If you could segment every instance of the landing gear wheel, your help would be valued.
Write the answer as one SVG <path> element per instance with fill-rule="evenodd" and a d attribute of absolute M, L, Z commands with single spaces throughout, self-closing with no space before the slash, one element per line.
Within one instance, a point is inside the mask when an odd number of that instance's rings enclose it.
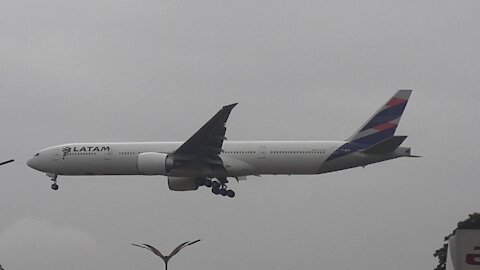
<path fill-rule="evenodd" d="M 226 177 L 217 177 L 218 181 L 212 180 L 209 178 L 206 179 L 204 183 L 207 187 L 210 184 L 212 188 L 212 193 L 216 194 L 217 195 L 227 196 L 231 198 L 235 197 L 235 193 L 233 190 L 229 190 L 227 186 L 228 181 Z"/>
<path fill-rule="evenodd" d="M 205 180 L 201 178 L 196 178 L 195 181 L 196 185 L 199 187 L 204 185 L 205 184 Z"/>
<path fill-rule="evenodd" d="M 227 192 L 227 196 L 231 198 L 234 198 L 235 196 L 235 192 L 232 190 L 228 190 Z"/>
<path fill-rule="evenodd" d="M 53 183 L 51 186 L 52 189 L 54 190 L 58 190 L 57 179 L 57 174 L 53 174 L 47 173 L 47 176 L 52 178 L 51 179 L 51 180 Z"/>
<path fill-rule="evenodd" d="M 209 179 L 205 179 L 204 184 L 206 187 L 212 187 L 212 181 Z"/>

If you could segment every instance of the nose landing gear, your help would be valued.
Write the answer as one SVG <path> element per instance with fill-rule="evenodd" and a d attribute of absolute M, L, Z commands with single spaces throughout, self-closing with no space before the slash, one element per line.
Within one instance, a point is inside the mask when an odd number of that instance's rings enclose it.
<path fill-rule="evenodd" d="M 51 186 L 52 190 L 58 190 L 59 186 L 58 188 L 57 179 L 57 174 L 47 174 L 47 177 L 48 175 L 51 179 L 52 182 L 53 180 L 53 184 Z"/>

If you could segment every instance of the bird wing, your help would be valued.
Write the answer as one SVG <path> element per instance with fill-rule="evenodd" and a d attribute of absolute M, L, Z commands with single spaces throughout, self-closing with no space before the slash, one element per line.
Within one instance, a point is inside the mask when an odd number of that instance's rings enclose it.
<path fill-rule="evenodd" d="M 131 244 L 134 246 L 135 246 L 149 250 L 155 254 L 156 255 L 162 258 L 163 259 L 167 258 L 165 257 L 167 256 L 165 256 L 159 251 L 154 247 L 150 245 L 146 244 L 141 245 L 135 244 Z"/>
<path fill-rule="evenodd" d="M 11 160 L 5 161 L 0 163 L 0 165 L 8 164 L 9 163 L 14 162 L 14 161 L 12 158 Z M 3 269 L 0 264 L 0 270 Z"/>
<path fill-rule="evenodd" d="M 130 245 L 136 246 L 141 248 L 148 249 L 147 247 L 140 245 L 136 244 L 132 244 Z"/>
<path fill-rule="evenodd" d="M 159 250 L 152 246 L 147 244 L 142 244 L 146 246 L 151 250 L 149 251 L 151 251 L 156 255 L 162 258 L 163 259 L 164 259 L 168 256 L 163 255 Z"/>
<path fill-rule="evenodd" d="M 176 247 L 171 253 L 171 254 L 167 256 L 170 257 L 171 257 L 178 253 L 178 252 L 186 246 L 188 245 L 189 241 L 188 241 L 186 242 L 185 242 Z"/>
<path fill-rule="evenodd" d="M 194 244 L 200 241 L 202 240 L 200 239 L 193 241 L 187 244 L 190 245 Z"/>

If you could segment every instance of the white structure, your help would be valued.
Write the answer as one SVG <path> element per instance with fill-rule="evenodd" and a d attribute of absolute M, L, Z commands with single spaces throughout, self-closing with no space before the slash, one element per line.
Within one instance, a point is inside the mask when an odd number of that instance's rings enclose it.
<path fill-rule="evenodd" d="M 464 229 L 458 229 L 449 239 L 446 266 L 446 270 L 476 270 L 480 269 L 480 230 Z"/>

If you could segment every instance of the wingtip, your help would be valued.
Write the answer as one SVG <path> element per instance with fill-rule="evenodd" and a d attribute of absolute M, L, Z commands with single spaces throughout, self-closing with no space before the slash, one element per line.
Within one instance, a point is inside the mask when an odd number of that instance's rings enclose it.
<path fill-rule="evenodd" d="M 201 239 L 198 239 L 189 243 L 188 244 L 188 245 L 192 245 L 196 243 L 201 241 Z"/>

